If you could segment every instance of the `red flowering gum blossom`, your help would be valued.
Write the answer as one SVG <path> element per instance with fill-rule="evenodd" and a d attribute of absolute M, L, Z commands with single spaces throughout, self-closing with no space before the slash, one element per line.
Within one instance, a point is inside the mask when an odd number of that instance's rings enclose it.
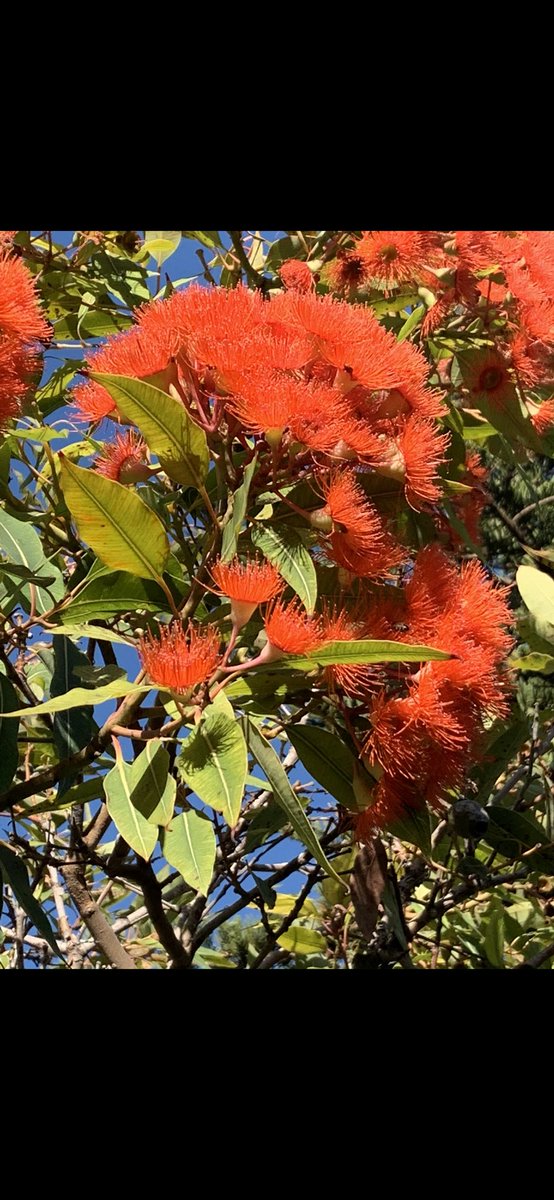
<path fill-rule="evenodd" d="M 293 259 L 289 259 L 281 264 L 279 271 L 280 277 L 286 289 L 304 293 L 308 292 L 312 289 L 314 281 L 312 273 L 307 263 Z"/>
<path fill-rule="evenodd" d="M 217 627 L 210 625 L 203 626 L 189 621 L 186 628 L 174 621 L 168 626 L 161 626 L 159 638 L 150 633 L 139 639 L 139 652 L 143 666 L 153 683 L 160 687 L 166 687 L 177 692 L 184 693 L 208 679 L 218 665 L 220 657 L 219 653 L 220 635 Z"/>
<path fill-rule="evenodd" d="M 285 585 L 283 580 L 276 568 L 268 561 L 257 557 L 252 559 L 248 557 L 244 563 L 237 558 L 228 563 L 217 561 L 211 569 L 212 577 L 222 593 L 231 599 L 231 616 L 234 627 L 238 630 L 248 621 L 259 604 L 270 601 L 282 591 Z"/>
<path fill-rule="evenodd" d="M 39 307 L 39 302 L 34 279 L 19 258 L 0 253 L 0 335 L 15 339 L 22 343 L 27 343 L 50 339 L 51 330 Z"/>
<path fill-rule="evenodd" d="M 438 500 L 442 494 L 442 486 L 438 476 L 438 469 L 444 461 L 450 438 L 450 433 L 441 433 L 434 422 L 414 416 L 389 427 L 389 435 L 383 438 L 381 459 L 371 463 L 378 473 L 403 482 L 407 503 L 417 511 L 424 505 Z"/>
<path fill-rule="evenodd" d="M 107 478 L 126 484 L 146 481 L 153 472 L 146 462 L 147 446 L 143 439 L 130 429 L 122 433 L 117 433 L 113 444 L 104 444 L 103 453 L 96 458 L 93 465 L 96 471 Z"/>
<path fill-rule="evenodd" d="M 299 600 L 295 599 L 288 605 L 279 600 L 274 601 L 268 609 L 265 618 L 265 629 L 267 636 L 267 642 L 258 659 L 259 663 L 273 661 L 288 654 L 307 655 L 321 645 L 323 640 L 323 632 L 321 618 L 309 615 Z"/>
<path fill-rule="evenodd" d="M 333 474 L 328 482 L 322 485 L 327 505 L 318 514 L 329 514 L 334 528 L 329 534 L 330 552 L 334 560 L 354 575 L 376 578 L 387 574 L 392 567 L 399 564 L 406 556 L 406 552 L 390 536 L 378 511 L 367 497 L 351 471 L 343 470 Z"/>
<path fill-rule="evenodd" d="M 371 279 L 380 287 L 389 289 L 410 281 L 418 281 L 426 276 L 425 268 L 441 258 L 437 235 L 430 231 L 403 231 L 366 231 L 356 245 L 354 253 L 361 259 L 364 267 L 366 278 Z"/>
<path fill-rule="evenodd" d="M 0 429 L 4 426 L 7 420 L 19 414 L 21 401 L 29 387 L 33 373 L 38 369 L 38 360 L 35 356 L 33 350 L 25 347 L 16 339 L 0 337 Z"/>

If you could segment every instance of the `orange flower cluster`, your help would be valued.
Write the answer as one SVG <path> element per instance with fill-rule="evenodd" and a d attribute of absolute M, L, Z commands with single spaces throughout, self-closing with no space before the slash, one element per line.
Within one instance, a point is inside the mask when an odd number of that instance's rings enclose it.
<path fill-rule="evenodd" d="M 419 808 L 426 802 L 437 807 L 449 790 L 461 787 L 466 771 L 477 752 L 485 717 L 507 715 L 509 690 L 500 666 L 513 641 L 503 628 L 512 621 L 504 590 L 493 583 L 477 560 L 464 564 L 460 571 L 442 551 L 433 546 L 418 554 L 410 579 L 403 588 L 390 588 L 366 619 L 366 636 L 426 644 L 449 653 L 450 659 L 425 663 L 413 674 L 407 674 L 400 688 L 398 676 L 374 698 L 369 711 L 371 729 L 364 744 L 364 753 L 372 764 L 378 764 L 384 772 L 376 790 L 374 803 L 358 820 L 358 832 L 362 837 L 401 814 L 403 808 Z"/>
<path fill-rule="evenodd" d="M 50 329 L 40 310 L 35 284 L 32 276 L 20 259 L 13 256 L 3 250 L 0 254 L 0 428 L 11 417 L 19 412 L 22 399 L 28 389 L 32 377 L 38 366 L 36 343 L 50 338 Z"/>
<path fill-rule="evenodd" d="M 217 627 L 213 625 L 202 626 L 190 621 L 185 630 L 180 622 L 174 621 L 168 626 L 161 626 L 159 638 L 149 632 L 139 640 L 139 651 L 143 667 L 155 685 L 185 694 L 212 675 L 220 660 L 219 650 L 220 636 Z"/>

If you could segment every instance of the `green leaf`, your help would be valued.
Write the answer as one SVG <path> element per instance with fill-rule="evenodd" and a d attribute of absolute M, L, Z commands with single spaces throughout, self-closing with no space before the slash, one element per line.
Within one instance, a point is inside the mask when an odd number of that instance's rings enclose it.
<path fill-rule="evenodd" d="M 93 711 L 92 705 L 85 704 L 81 707 L 56 713 L 53 722 L 53 734 L 56 747 L 60 759 L 68 758 L 88 744 L 96 731 L 97 727 L 92 715 Z M 53 644 L 54 658 L 54 672 L 51 680 L 50 695 L 52 699 L 66 694 L 80 680 L 75 670 L 79 667 L 90 667 L 88 659 L 67 637 L 56 637 Z M 69 778 L 61 779 L 58 790 L 59 799 L 70 785 Z"/>
<path fill-rule="evenodd" d="M 18 765 L 19 758 L 17 737 L 18 733 L 18 722 L 6 720 L 2 714 L 16 709 L 19 702 L 15 690 L 9 680 L 4 675 L 0 673 L 0 703 L 2 710 L 0 717 L 0 793 L 4 793 L 10 787 Z"/>
<path fill-rule="evenodd" d="M 135 644 L 131 639 L 123 636 L 101 626 L 97 626 L 83 622 L 74 624 L 65 625 L 61 625 L 48 630 L 48 633 L 55 637 L 62 636 L 72 638 L 85 638 L 133 647 Z"/>
<path fill-rule="evenodd" d="M 144 245 L 154 259 L 159 267 L 170 257 L 174 254 L 180 245 L 181 237 L 181 231 L 145 231 L 145 240 Z"/>
<path fill-rule="evenodd" d="M 292 923 L 288 930 L 276 939 L 279 945 L 284 949 L 293 953 L 303 955 L 315 953 L 324 953 L 327 949 L 327 942 L 323 935 L 316 931 L 295 923 Z"/>
<path fill-rule="evenodd" d="M 38 931 L 47 941 L 57 956 L 63 958 L 58 948 L 54 933 L 47 916 L 34 896 L 30 887 L 27 869 L 23 860 L 8 847 L 0 844 L 0 869 L 13 892 L 16 899 Z"/>
<path fill-rule="evenodd" d="M 408 317 L 401 328 L 397 336 L 397 341 L 401 342 L 406 339 L 409 335 L 421 322 L 426 312 L 426 308 L 425 305 L 419 305 L 413 309 L 412 313 Z"/>
<path fill-rule="evenodd" d="M 405 809 L 401 816 L 397 816 L 393 822 L 387 824 L 387 831 L 400 840 L 414 845 L 422 851 L 423 855 L 429 858 L 432 854 L 430 813 L 426 807 L 419 810 L 411 810 Z"/>
<path fill-rule="evenodd" d="M 105 565 L 114 570 L 122 570 L 159 583 L 169 555 L 169 542 L 163 524 L 134 491 L 115 481 L 105 478 L 96 472 L 77 467 L 59 453 L 62 488 L 68 508 L 78 527 L 81 538 L 90 546 Z"/>
<path fill-rule="evenodd" d="M 192 422 L 184 405 L 174 397 L 148 383 L 119 375 L 91 373 L 91 377 L 104 387 L 116 403 L 121 414 L 136 425 L 143 435 L 149 447 L 158 457 L 162 468 L 170 478 L 186 486 L 202 486 L 208 472 L 209 458 L 206 436 L 203 430 Z"/>
<path fill-rule="evenodd" d="M 543 571 L 533 566 L 519 566 L 516 575 L 516 581 L 518 589 L 523 600 L 538 624 L 538 631 L 541 636 L 554 639 L 554 579 Z"/>
<path fill-rule="evenodd" d="M 158 839 L 158 830 L 143 814 L 136 805 L 135 794 L 137 774 L 134 770 L 135 764 L 130 765 L 124 761 L 119 745 L 116 741 L 116 765 L 104 776 L 103 785 L 108 811 L 119 833 L 136 853 L 145 860 L 149 860 Z"/>
<path fill-rule="evenodd" d="M 485 804 L 498 778 L 502 775 L 508 765 L 529 737 L 529 722 L 523 719 L 514 718 L 507 727 L 505 722 L 499 721 L 494 724 L 489 732 L 487 745 L 483 752 L 483 762 L 474 776 L 478 785 L 478 791 L 474 798 L 478 804 Z"/>
<path fill-rule="evenodd" d="M 554 867 L 554 851 L 543 829 L 531 815 L 498 805 L 493 805 L 486 809 L 490 818 L 488 830 L 482 839 L 500 854 L 509 859 L 519 859 L 525 851 L 534 850 L 537 845 L 540 849 L 525 859 L 531 868 L 551 874 Z"/>
<path fill-rule="evenodd" d="M 39 715 L 43 713 L 52 713 L 63 712 L 69 709 L 86 705 L 102 703 L 107 700 L 123 697 L 132 693 L 146 693 L 152 689 L 152 684 L 138 685 L 122 680 L 117 680 L 98 688 L 90 689 L 80 687 L 72 689 L 67 693 L 56 697 L 37 705 L 1 714 L 8 717 L 27 717 Z"/>
<path fill-rule="evenodd" d="M 244 471 L 244 477 L 241 486 L 234 492 L 232 518 L 225 527 L 223 532 L 221 558 L 223 562 L 227 562 L 233 558 L 237 549 L 237 541 L 246 513 L 249 489 L 257 464 L 256 454 Z"/>
<path fill-rule="evenodd" d="M 264 524 L 264 528 L 255 525 L 251 533 L 253 543 L 278 570 L 300 598 L 309 614 L 313 612 L 317 597 L 317 579 L 314 564 L 299 532 L 292 528 L 278 528 Z"/>
<path fill-rule="evenodd" d="M 157 583 L 150 579 L 141 579 L 125 571 L 103 571 L 87 577 L 79 594 L 60 612 L 61 616 L 79 624 L 102 619 L 109 619 L 123 613 L 152 612 L 164 612 L 168 610 L 168 599 Z M 173 576 L 166 572 L 165 579 L 176 600 Z"/>
<path fill-rule="evenodd" d="M 240 811 L 248 768 L 246 745 L 241 727 L 228 712 L 210 706 L 204 713 L 202 721 L 189 736 L 184 744 L 178 760 L 178 768 L 186 783 L 201 800 L 223 814 L 225 820 L 231 828 L 236 825 Z"/>
<path fill-rule="evenodd" d="M 477 442 L 484 441 L 491 437 L 496 436 L 497 430 L 488 422 L 484 421 L 476 425 L 463 425 L 463 436 L 466 441 L 470 441 Z"/>
<path fill-rule="evenodd" d="M 485 924 L 486 930 L 484 941 L 485 954 L 490 964 L 496 968 L 504 968 L 504 943 L 505 939 L 504 918 L 504 910 L 502 904 L 497 898 L 493 898 Z"/>
<path fill-rule="evenodd" d="M 539 672 L 548 675 L 554 673 L 554 656 L 541 653 L 534 652 L 519 658 L 512 658 L 508 661 L 508 665 L 512 670 Z"/>
<path fill-rule="evenodd" d="M 329 732 L 317 726 L 305 724 L 292 724 L 286 727 L 286 735 L 309 773 L 326 791 L 343 805 L 350 809 L 353 803 L 353 756 L 337 734 Z"/>
<path fill-rule="evenodd" d="M 205 246 L 209 249 L 216 249 L 222 246 L 222 243 L 219 235 L 219 231 L 182 231 L 182 236 L 200 241 Z"/>
<path fill-rule="evenodd" d="M 144 750 L 140 753 L 131 765 L 131 773 L 133 804 L 152 825 L 166 827 L 169 823 L 173 815 L 176 793 L 176 782 L 173 776 L 169 774 L 170 760 L 167 750 L 160 739 L 151 739 L 146 742 Z"/>
<path fill-rule="evenodd" d="M 391 641 L 364 640 L 329 642 L 306 656 L 287 656 L 280 660 L 280 664 L 290 663 L 291 667 L 308 670 L 320 666 L 347 664 L 365 664 L 383 662 L 423 662 L 449 659 L 451 654 L 429 647 Z"/>
<path fill-rule="evenodd" d="M 293 790 L 286 773 L 277 755 L 272 747 L 249 718 L 244 716 L 242 722 L 248 748 L 266 776 L 272 789 L 274 798 L 287 814 L 288 820 L 299 837 L 325 872 L 342 886 L 344 891 L 349 890 L 327 858 L 322 849 L 316 834 L 305 814 L 299 799 Z"/>
<path fill-rule="evenodd" d="M 46 579 L 52 579 L 53 583 L 36 586 L 36 608 L 39 614 L 47 611 L 63 597 L 65 591 L 61 570 L 46 558 L 38 535 L 29 522 L 20 520 L 12 516 L 4 510 L 0 510 L 0 549 L 12 563 L 26 568 L 32 576 L 38 575 Z M 17 603 L 27 611 L 30 607 L 30 595 L 29 584 L 25 582 L 11 584 L 8 589 L 0 583 L 0 610 L 9 612 Z M 9 573 L 9 562 L 3 566 Z"/>
<path fill-rule="evenodd" d="M 163 852 L 169 864 L 179 871 L 188 884 L 203 895 L 207 895 L 212 876 L 216 853 L 216 843 L 214 831 L 211 822 L 204 816 L 193 810 L 189 810 L 174 817 L 169 828 L 164 831 L 161 838 Z"/>

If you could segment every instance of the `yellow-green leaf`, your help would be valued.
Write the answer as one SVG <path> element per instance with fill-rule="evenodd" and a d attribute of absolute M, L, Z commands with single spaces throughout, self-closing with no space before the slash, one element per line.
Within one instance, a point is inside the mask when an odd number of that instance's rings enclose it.
<path fill-rule="evenodd" d="M 71 463 L 59 453 L 62 490 L 69 510 L 77 525 L 80 537 L 91 547 L 104 564 L 114 570 L 121 570 L 159 582 L 169 556 L 170 547 L 166 532 L 161 521 L 134 491 L 115 481 L 106 478 L 94 471 L 81 468 Z"/>
<path fill-rule="evenodd" d="M 145 248 L 155 260 L 159 268 L 178 248 L 181 240 L 181 231 L 145 231 Z"/>
<path fill-rule="evenodd" d="M 298 531 L 293 528 L 279 528 L 268 526 L 255 526 L 252 530 L 252 542 L 277 569 L 297 594 L 309 613 L 313 612 L 317 597 L 317 580 L 314 563 Z"/>
<path fill-rule="evenodd" d="M 207 818 L 193 810 L 189 810 L 174 817 L 169 827 L 162 833 L 161 842 L 164 854 L 168 862 L 179 871 L 188 884 L 203 895 L 207 894 L 213 871 L 216 853 L 216 844 L 214 831 L 211 823 Z"/>
<path fill-rule="evenodd" d="M 240 811 L 248 767 L 246 745 L 241 727 L 227 711 L 211 706 L 204 714 L 201 722 L 184 743 L 178 762 L 178 768 L 185 781 L 201 800 L 223 814 L 230 828 L 236 824 Z"/>
<path fill-rule="evenodd" d="M 284 949 L 296 954 L 306 955 L 325 952 L 327 948 L 326 940 L 323 935 L 316 931 L 293 923 L 287 931 L 277 938 L 278 944 Z"/>
<path fill-rule="evenodd" d="M 521 596 L 534 618 L 540 625 L 539 631 L 541 636 L 551 639 L 554 635 L 554 578 L 533 566 L 522 566 L 517 569 L 516 580 L 517 586 Z"/>
<path fill-rule="evenodd" d="M 329 642 L 306 656 L 296 656 L 290 655 L 280 661 L 281 666 L 288 662 L 292 668 L 309 670 L 319 666 L 346 664 L 365 664 L 381 662 L 421 662 L 448 659 L 452 656 L 446 652 L 421 645 L 414 645 L 401 642 L 372 640 L 348 641 Z"/>
<path fill-rule="evenodd" d="M 148 861 L 155 847 L 158 837 L 158 829 L 150 823 L 137 806 L 135 793 L 136 777 L 133 769 L 135 764 L 126 764 L 116 741 L 116 764 L 105 776 L 103 783 L 108 811 L 118 831 L 128 844 L 139 856 Z"/>
<path fill-rule="evenodd" d="M 145 693 L 151 690 L 152 684 L 138 686 L 124 680 L 116 680 L 97 688 L 74 688 L 62 695 L 57 696 L 37 705 L 2 713 L 0 715 L 7 718 L 29 717 L 47 713 L 63 712 L 75 707 L 98 704 L 114 698 L 121 698 L 133 692 L 140 692 Z"/>
<path fill-rule="evenodd" d="M 91 378 L 102 385 L 116 403 L 119 412 L 138 427 L 152 452 L 158 456 L 162 468 L 170 478 L 186 486 L 201 486 L 206 478 L 209 462 L 208 449 L 205 432 L 192 422 L 185 407 L 179 400 L 149 383 L 122 376 L 92 373 Z"/>

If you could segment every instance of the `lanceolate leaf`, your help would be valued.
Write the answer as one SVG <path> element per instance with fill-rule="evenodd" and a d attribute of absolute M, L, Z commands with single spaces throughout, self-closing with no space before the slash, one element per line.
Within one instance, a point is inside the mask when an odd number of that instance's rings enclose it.
<path fill-rule="evenodd" d="M 6 557 L 4 576 L 4 582 L 0 582 L 0 611 L 6 611 L 18 604 L 28 611 L 31 596 L 29 583 L 24 579 L 10 578 L 10 563 L 26 568 L 31 576 L 50 581 L 35 585 L 36 610 L 41 613 L 45 612 L 63 597 L 64 591 L 63 579 L 59 568 L 45 557 L 39 536 L 29 522 L 20 520 L 0 508 L 0 549 Z"/>
<path fill-rule="evenodd" d="M 32 893 L 25 864 L 17 854 L 5 845 L 0 845 L 0 875 L 3 874 L 6 882 L 12 888 L 15 898 L 29 917 L 38 931 L 47 941 L 57 956 L 60 954 L 52 928 L 46 914 Z"/>
<path fill-rule="evenodd" d="M 17 739 L 18 733 L 18 722 L 13 720 L 7 720 L 4 715 L 0 715 L 0 793 L 5 792 L 9 787 L 17 770 L 19 756 Z M 19 702 L 15 690 L 10 682 L 4 675 L 0 673 L 0 702 L 3 713 L 16 709 Z"/>
<path fill-rule="evenodd" d="M 297 594 L 309 613 L 313 612 L 317 597 L 317 580 L 314 563 L 298 531 L 292 528 L 280 529 L 265 525 L 253 527 L 251 536 L 253 543 L 277 569 Z"/>
<path fill-rule="evenodd" d="M 68 693 L 50 699 L 37 705 L 1 714 L 6 717 L 27 717 L 39 715 L 43 713 L 57 713 L 85 705 L 98 704 L 110 699 L 121 698 L 131 693 L 145 693 L 151 690 L 152 684 L 137 685 L 121 679 L 99 687 L 90 689 L 79 687 L 71 689 Z"/>
<path fill-rule="evenodd" d="M 167 861 L 180 872 L 187 883 L 203 895 L 207 894 L 213 871 L 216 853 L 216 843 L 214 831 L 211 822 L 205 817 L 193 810 L 189 810 L 174 817 L 169 827 L 162 835 L 162 848 Z"/>
<path fill-rule="evenodd" d="M 119 745 L 116 741 L 116 764 L 107 774 L 104 779 L 104 789 L 108 811 L 120 834 L 134 851 L 146 861 L 150 858 L 156 844 L 158 836 L 157 828 L 149 822 L 137 806 L 135 791 L 137 783 L 137 775 L 133 768 L 135 764 L 130 765 L 124 761 Z"/>
<path fill-rule="evenodd" d="M 170 478 L 186 486 L 198 486 L 204 483 L 208 470 L 209 460 L 206 436 L 202 429 L 192 422 L 185 407 L 179 400 L 148 383 L 122 376 L 92 373 L 92 377 L 106 389 L 115 401 L 121 414 L 138 426 L 151 450 L 158 456 L 161 466 Z"/>
<path fill-rule="evenodd" d="M 160 586 L 151 579 L 141 579 L 126 571 L 110 571 L 87 578 L 82 589 L 69 605 L 61 610 L 60 616 L 69 621 L 79 623 L 111 618 L 123 613 L 134 613 L 138 611 L 154 612 L 167 611 L 168 601 Z M 175 590 L 171 587 L 172 580 L 167 571 L 165 579 L 175 598 Z"/>
<path fill-rule="evenodd" d="M 97 727 L 92 715 L 92 704 L 85 705 L 55 714 L 53 724 L 53 735 L 60 759 L 66 759 L 89 743 Z M 75 669 L 79 667 L 90 667 L 88 659 L 67 637 L 55 637 L 54 642 L 54 670 L 50 687 L 50 695 L 52 699 L 66 694 L 79 680 Z M 60 781 L 58 792 L 59 799 L 70 785 L 70 779 L 66 778 Z"/>
<path fill-rule="evenodd" d="M 132 639 L 127 638 L 108 629 L 83 622 L 84 623 L 74 624 L 62 625 L 49 630 L 48 632 L 55 637 L 61 636 L 69 638 L 83 638 L 99 640 L 111 643 L 132 646 L 133 644 Z"/>
<path fill-rule="evenodd" d="M 310 775 L 332 796 L 347 808 L 351 808 L 353 804 L 353 756 L 337 735 L 313 725 L 301 724 L 292 724 L 287 727 L 287 736 Z"/>
<path fill-rule="evenodd" d="M 248 767 L 246 747 L 241 727 L 228 712 L 210 707 L 205 713 L 201 723 L 187 738 L 178 761 L 179 771 L 188 785 L 202 801 L 222 813 L 229 826 L 233 827 L 237 821 L 240 810 Z"/>
<path fill-rule="evenodd" d="M 165 568 L 169 554 L 169 542 L 164 527 L 159 519 L 134 491 L 115 481 L 105 478 L 96 472 L 75 466 L 60 453 L 59 457 L 62 487 L 67 505 L 77 524 L 81 538 L 90 546 L 105 565 L 114 570 L 124 570 L 145 579 L 153 579 L 158 582 Z"/>
<path fill-rule="evenodd" d="M 540 629 L 542 636 L 554 636 L 554 578 L 545 572 L 535 567 L 525 565 L 518 568 L 516 576 L 517 587 L 523 600 L 535 619 L 548 629 L 551 625 L 551 633 L 546 634 Z"/>
<path fill-rule="evenodd" d="M 274 798 L 286 812 L 289 822 L 299 837 L 325 872 L 339 883 L 347 891 L 346 887 L 327 858 L 297 796 L 292 788 L 287 775 L 275 751 L 252 721 L 247 717 L 243 717 L 242 722 L 249 750 L 264 772 L 273 791 Z"/>
<path fill-rule="evenodd" d="M 329 642 L 307 656 L 288 656 L 280 661 L 281 666 L 288 662 L 292 668 L 309 670 L 317 666 L 345 664 L 363 664 L 383 662 L 422 662 L 448 659 L 452 656 L 446 652 L 429 647 L 391 641 L 364 640 L 355 641 Z"/>
<path fill-rule="evenodd" d="M 221 559 L 226 562 L 233 558 L 237 548 L 237 541 L 246 512 L 250 484 L 257 465 L 257 456 L 256 454 L 245 470 L 242 484 L 233 495 L 233 510 L 231 519 L 223 531 Z"/>
<path fill-rule="evenodd" d="M 176 782 L 173 776 L 169 774 L 170 761 L 168 752 L 160 739 L 151 739 L 146 742 L 144 749 L 132 763 L 130 775 L 133 789 L 133 803 L 151 825 L 167 826 L 173 814 L 176 792 Z"/>

